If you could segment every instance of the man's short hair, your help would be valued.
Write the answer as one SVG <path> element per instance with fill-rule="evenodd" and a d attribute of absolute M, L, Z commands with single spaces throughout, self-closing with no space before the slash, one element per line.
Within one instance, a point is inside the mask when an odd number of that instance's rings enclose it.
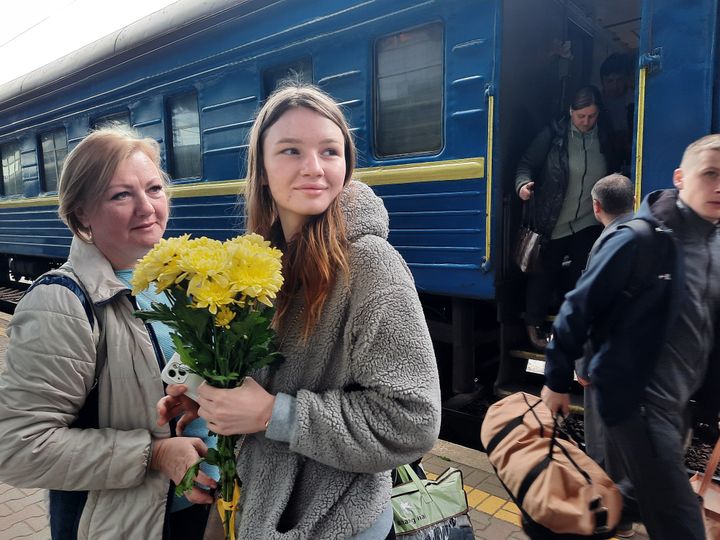
<path fill-rule="evenodd" d="M 631 212 L 633 211 L 634 191 L 632 183 L 629 178 L 621 174 L 615 173 L 604 177 L 597 181 L 592 189 L 591 194 L 592 198 L 599 203 L 603 211 L 612 216 L 617 216 Z"/>
<path fill-rule="evenodd" d="M 685 149 L 680 166 L 682 168 L 687 167 L 690 163 L 695 158 L 703 151 L 710 150 L 720 151 L 720 134 L 709 134 L 693 142 Z"/>
<path fill-rule="evenodd" d="M 613 74 L 619 74 L 625 76 L 629 76 L 632 72 L 632 68 L 631 61 L 628 55 L 621 53 L 613 53 L 603 61 L 600 67 L 600 75 L 601 79 Z"/>

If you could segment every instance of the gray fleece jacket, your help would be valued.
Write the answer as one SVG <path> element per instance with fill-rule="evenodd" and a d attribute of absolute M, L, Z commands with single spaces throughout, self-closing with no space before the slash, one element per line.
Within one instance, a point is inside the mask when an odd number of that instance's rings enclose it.
<path fill-rule="evenodd" d="M 350 182 L 341 195 L 350 243 L 350 279 L 348 287 L 342 277 L 337 280 L 313 333 L 305 342 L 301 337 L 303 294 L 297 294 L 291 306 L 287 326 L 280 335 L 281 351 L 287 360 L 276 370 L 263 370 L 254 376 L 266 389 L 278 396 L 268 431 L 248 436 L 241 448 L 237 468 L 243 487 L 237 537 L 249 539 L 336 539 L 352 537 L 373 525 L 390 503 L 390 469 L 415 459 L 432 448 L 439 431 L 441 406 L 438 375 L 432 345 L 411 274 L 399 253 L 387 242 L 388 216 L 380 199 L 364 183 Z"/>

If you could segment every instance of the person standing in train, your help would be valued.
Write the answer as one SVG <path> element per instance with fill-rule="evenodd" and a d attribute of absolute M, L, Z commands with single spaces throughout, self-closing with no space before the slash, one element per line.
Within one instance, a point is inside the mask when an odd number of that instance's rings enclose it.
<path fill-rule="evenodd" d="M 164 394 L 160 373 L 165 361 L 174 353 L 167 326 L 159 324 L 146 325 L 132 314 L 144 302 L 164 300 L 150 290 L 132 298 L 128 283 L 136 262 L 163 237 L 169 214 L 166 174 L 161 170 L 159 144 L 118 128 L 106 128 L 91 133 L 66 157 L 59 186 L 59 214 L 73 233 L 68 263 L 37 281 L 20 301 L 8 326 L 7 370 L 0 376 L 0 480 L 15 486 L 49 489 L 50 528 L 53 539 L 202 539 L 212 496 L 204 489 L 195 487 L 186 499 L 170 497 L 171 481 L 177 483 L 207 449 L 205 441 L 196 437 L 171 437 L 170 429 L 156 424 L 156 403 Z M 202 471 L 195 479 L 197 486 L 215 488 L 216 481 Z M 185 431 L 205 435 L 207 444 L 212 444 L 203 421 Z"/>
<path fill-rule="evenodd" d="M 632 61 L 629 55 L 620 53 L 613 53 L 604 60 L 600 67 L 600 78 L 603 101 L 607 114 L 611 144 L 620 164 L 620 170 L 629 174 L 632 151 L 632 133 L 634 109 L 634 94 L 632 86 Z"/>
<path fill-rule="evenodd" d="M 589 364 L 589 377 L 596 391 L 599 411 L 609 445 L 619 456 L 633 487 L 641 518 L 653 540 L 700 540 L 705 538 L 700 502 L 690 486 L 684 462 L 686 436 L 689 430 L 690 402 L 693 398 L 703 419 L 717 423 L 720 400 L 720 135 L 705 136 L 689 145 L 672 177 L 676 189 L 659 190 L 648 195 L 635 217 L 647 221 L 646 235 L 622 225 L 605 239 L 573 291 L 568 294 L 553 325 L 554 337 L 546 349 L 546 384 L 541 394 L 550 411 L 567 414 L 574 359 L 581 355 L 588 335 L 593 336 L 593 355 Z M 642 287 L 633 287 L 640 267 L 650 267 L 641 276 Z M 623 491 L 626 501 L 633 502 L 629 492 Z"/>
<path fill-rule="evenodd" d="M 201 385 L 197 404 L 182 395 L 183 385 L 168 385 L 169 396 L 157 404 L 161 422 L 166 422 L 175 406 L 183 406 L 189 419 L 199 414 L 217 434 L 246 434 L 239 453 L 237 471 L 243 485 L 237 529 L 239 538 L 335 540 L 340 538 L 375 539 L 394 537 L 389 471 L 430 451 L 439 432 L 441 406 L 438 374 L 432 345 L 413 279 L 403 259 L 387 241 L 388 215 L 380 198 L 366 185 L 352 180 L 356 154 L 347 122 L 335 101 L 316 87 L 290 85 L 273 92 L 259 112 L 251 131 L 248 155 L 246 205 L 248 230 L 262 235 L 283 251 L 284 285 L 278 297 L 274 322 L 279 334 L 278 346 L 286 361 L 278 367 L 262 369 L 235 389 L 219 389 Z"/>
<path fill-rule="evenodd" d="M 594 86 L 586 86 L 577 91 L 571 103 L 568 115 L 550 124 L 535 138 L 521 159 L 517 167 L 515 187 L 519 197 L 527 204 L 531 201 L 531 220 L 543 239 L 541 252 L 542 268 L 540 272 L 528 274 L 525 319 L 529 339 L 536 348 L 544 349 L 547 344 L 547 336 L 541 327 L 547 317 L 554 294 L 563 292 L 574 285 L 586 263 L 588 252 L 601 231 L 593 216 L 591 190 L 596 181 L 617 169 L 618 164 L 612 153 L 602 119 L 603 107 L 599 91 Z M 563 261 L 567 256 L 570 260 L 568 284 L 563 287 L 560 280 Z"/>

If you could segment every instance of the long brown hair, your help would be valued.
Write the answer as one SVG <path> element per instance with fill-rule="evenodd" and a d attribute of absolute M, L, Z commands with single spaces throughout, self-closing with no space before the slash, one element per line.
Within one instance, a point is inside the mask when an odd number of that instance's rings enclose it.
<path fill-rule="evenodd" d="M 266 181 L 262 147 L 266 132 L 288 110 L 301 107 L 311 110 L 327 118 L 339 127 L 343 135 L 346 167 L 344 185 L 350 181 L 355 168 L 356 152 L 347 122 L 341 110 L 331 97 L 315 86 L 307 85 L 289 85 L 280 88 L 271 94 L 257 115 L 250 133 L 247 163 L 247 184 L 245 196 L 246 230 L 257 233 L 277 244 L 283 249 L 283 273 L 285 281 L 276 303 L 275 325 L 279 327 L 284 324 L 293 294 L 304 286 L 305 307 L 303 325 L 303 336 L 307 338 L 316 324 L 333 285 L 340 272 L 347 281 L 349 275 L 348 258 L 348 241 L 338 196 L 322 214 L 311 217 L 296 236 L 286 243 L 282 234 L 277 210 Z"/>

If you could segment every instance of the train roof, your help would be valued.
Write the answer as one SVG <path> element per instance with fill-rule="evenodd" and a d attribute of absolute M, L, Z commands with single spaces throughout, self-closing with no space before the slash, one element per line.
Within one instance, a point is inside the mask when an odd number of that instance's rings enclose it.
<path fill-rule="evenodd" d="M 216 0 L 199 2 L 195 0 L 180 0 L 52 62 L 0 86 L 0 110 L 6 110 L 52 93 L 92 76 L 107 67 L 121 63 L 143 53 L 172 42 L 177 38 L 203 30 L 224 21 L 230 10 L 246 4 L 247 9 L 275 3 L 271 0 Z"/>

